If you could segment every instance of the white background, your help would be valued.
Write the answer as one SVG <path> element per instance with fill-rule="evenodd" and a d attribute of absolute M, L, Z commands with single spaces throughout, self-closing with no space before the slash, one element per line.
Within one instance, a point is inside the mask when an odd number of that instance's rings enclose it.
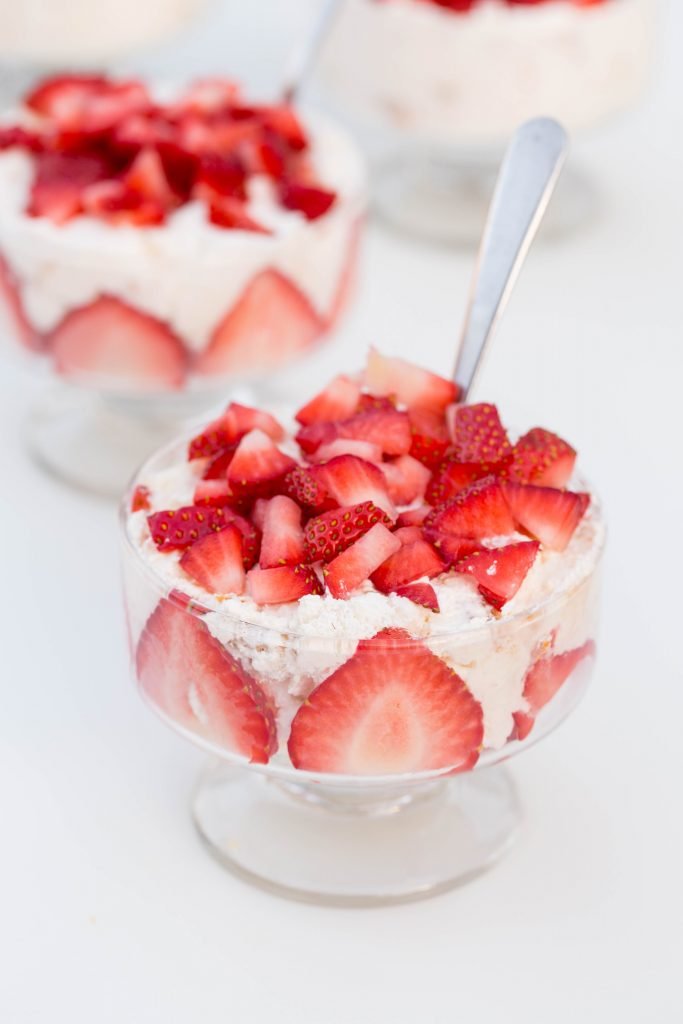
<path fill-rule="evenodd" d="M 129 681 L 120 603 L 114 509 L 60 487 L 30 464 L 22 447 L 21 423 L 36 384 L 3 363 L 0 380 L 0 604 L 1 684 L 0 725 L 0 1022 L 66 1022 L 73 1024 L 278 1021 L 282 1024 L 506 1022 L 670 1022 L 682 1020 L 683 847 L 681 829 L 683 686 L 681 573 L 683 360 L 680 309 L 683 286 L 683 142 L 681 129 L 683 6 L 677 1 L 665 22 L 654 90 L 639 111 L 579 147 L 581 157 L 603 183 L 602 215 L 570 241 L 534 248 L 505 320 L 479 394 L 500 403 L 511 423 L 549 425 L 576 443 L 586 472 L 599 483 L 611 523 L 601 648 L 595 683 L 579 712 L 556 734 L 512 766 L 527 808 L 524 831 L 514 850 L 495 870 L 462 890 L 419 904 L 373 911 L 341 911 L 298 905 L 255 891 L 222 871 L 201 849 L 187 817 L 188 796 L 203 757 L 168 731 L 141 705 Z M 361 293 L 344 335 L 344 364 L 354 367 L 369 341 L 449 371 L 471 265 L 470 255 L 411 244 L 373 227 L 366 246 Z M 237 0 L 187 34 L 174 61 L 160 51 L 153 67 L 237 71 L 261 88 L 277 81 L 283 53 L 312 5 L 306 0 Z M 328 372 L 339 350 L 318 360 Z"/>

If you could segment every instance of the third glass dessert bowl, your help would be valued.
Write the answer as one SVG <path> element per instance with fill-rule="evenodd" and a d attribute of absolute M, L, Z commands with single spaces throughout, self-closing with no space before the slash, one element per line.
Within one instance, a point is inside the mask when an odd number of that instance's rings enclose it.
<path fill-rule="evenodd" d="M 297 431 L 288 432 L 268 413 L 234 404 L 202 433 L 160 451 L 140 470 L 123 505 L 124 575 L 130 637 L 137 680 L 144 697 L 169 724 L 216 756 L 197 792 L 193 811 L 200 834 L 223 863 L 259 883 L 300 898 L 366 904 L 414 898 L 445 889 L 485 869 L 506 849 L 518 825 L 519 808 L 512 784 L 500 763 L 552 730 L 579 701 L 594 662 L 603 522 L 595 497 L 576 482 L 574 450 L 558 436 L 537 427 L 511 442 L 493 405 L 458 405 L 455 385 L 427 371 L 372 353 L 362 378 L 339 377 L 297 413 Z"/>

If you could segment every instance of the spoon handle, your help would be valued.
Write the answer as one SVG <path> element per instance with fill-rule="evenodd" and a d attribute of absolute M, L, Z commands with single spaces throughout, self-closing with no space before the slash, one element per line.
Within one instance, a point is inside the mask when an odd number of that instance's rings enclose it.
<path fill-rule="evenodd" d="M 484 352 L 507 301 L 557 182 L 567 152 L 568 140 L 562 125 L 549 118 L 539 118 L 527 122 L 518 129 L 507 150 L 498 178 L 476 264 L 454 375 L 462 390 L 461 401 L 466 400 L 481 366 Z"/>
<path fill-rule="evenodd" d="M 320 10 L 314 20 L 310 30 L 305 33 L 303 38 L 294 49 L 287 63 L 282 89 L 282 99 L 287 104 L 294 103 L 302 86 L 314 64 L 341 5 L 341 0 L 320 0 Z"/>

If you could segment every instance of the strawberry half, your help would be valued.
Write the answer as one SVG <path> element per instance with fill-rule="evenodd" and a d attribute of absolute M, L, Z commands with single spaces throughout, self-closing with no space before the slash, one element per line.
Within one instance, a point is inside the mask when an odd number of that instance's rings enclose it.
<path fill-rule="evenodd" d="M 295 418 L 303 426 L 316 422 L 328 422 L 346 419 L 356 411 L 360 393 L 360 387 L 358 383 L 346 375 L 339 375 L 332 380 L 323 391 L 318 394 L 297 412 Z"/>
<path fill-rule="evenodd" d="M 282 604 L 298 600 L 302 597 L 311 594 L 322 595 L 323 588 L 314 570 L 308 565 L 287 566 L 264 569 L 255 566 L 247 575 L 247 593 L 258 605 Z"/>
<path fill-rule="evenodd" d="M 380 508 L 370 501 L 350 507 L 334 509 L 309 520 L 305 528 L 305 558 L 299 561 L 314 562 L 320 561 L 329 562 L 356 541 L 377 523 L 382 523 L 386 526 L 391 526 L 391 521 Z"/>
<path fill-rule="evenodd" d="M 371 501 L 385 512 L 393 521 L 397 514 L 393 504 L 389 497 L 385 478 L 381 470 L 376 466 L 352 455 L 343 455 L 335 458 L 324 464 L 313 467 L 311 471 L 316 481 L 320 483 L 339 505 L 345 507 L 356 505 L 366 501 Z"/>
<path fill-rule="evenodd" d="M 595 655 L 595 643 L 590 639 L 579 648 L 559 654 L 541 657 L 537 659 L 528 671 L 525 677 L 523 695 L 528 705 L 528 712 L 520 711 L 513 714 L 515 729 L 511 738 L 521 740 L 525 739 L 531 731 L 537 714 L 555 695 L 571 675 L 582 660 Z"/>
<path fill-rule="evenodd" d="M 375 587 L 383 593 L 388 593 L 424 577 L 432 578 L 443 572 L 445 567 L 433 546 L 423 539 L 417 539 L 403 545 L 386 559 L 372 574 L 371 578 Z"/>
<path fill-rule="evenodd" d="M 307 515 L 315 515 L 334 508 L 337 503 L 326 489 L 314 476 L 310 471 L 302 467 L 297 467 L 285 475 L 281 489 L 298 504 Z"/>
<path fill-rule="evenodd" d="M 137 676 L 142 689 L 156 706 L 182 727 L 204 736 L 229 751 L 257 763 L 266 763 L 277 748 L 275 716 L 270 703 L 260 684 L 237 663 L 210 633 L 202 621 L 172 600 L 163 599 L 149 618 L 138 644 L 136 655 Z"/>
<path fill-rule="evenodd" d="M 418 366 L 399 358 L 384 357 L 375 349 L 371 347 L 368 357 L 364 381 L 369 391 L 378 395 L 394 395 L 409 408 L 420 408 L 440 413 L 457 398 L 458 390 L 454 383 Z"/>
<path fill-rule="evenodd" d="M 515 522 L 500 484 L 494 477 L 485 477 L 462 490 L 446 505 L 434 510 L 425 520 L 425 528 L 436 533 L 447 534 L 475 539 L 507 535 L 515 532 Z"/>
<path fill-rule="evenodd" d="M 456 456 L 459 462 L 468 463 L 483 463 L 490 467 L 490 472 L 495 473 L 495 465 L 507 463 L 512 455 L 512 448 L 495 406 L 487 403 L 459 406 L 455 413 L 452 439 Z"/>
<path fill-rule="evenodd" d="M 560 488 L 565 487 L 572 476 L 576 459 L 576 451 L 558 436 L 542 428 L 533 428 L 520 438 L 515 445 L 512 452 L 512 461 L 505 475 L 514 482 Z"/>
<path fill-rule="evenodd" d="M 517 592 L 534 562 L 540 546 L 538 542 L 530 541 L 511 544 L 496 548 L 479 550 L 463 558 L 455 566 L 456 572 L 472 576 L 478 585 L 478 589 L 483 598 L 496 609 L 500 610 Z"/>
<path fill-rule="evenodd" d="M 405 505 L 410 504 L 417 499 L 422 499 L 431 477 L 429 469 L 410 455 L 404 454 L 390 462 L 382 463 L 381 468 L 387 481 L 389 497 L 398 505 Z"/>
<path fill-rule="evenodd" d="M 411 600 L 412 602 L 433 612 L 438 613 L 440 609 L 437 596 L 434 589 L 430 584 L 422 583 L 414 583 L 399 587 L 395 591 L 396 595 Z"/>
<path fill-rule="evenodd" d="M 236 443 L 246 434 L 255 428 L 261 430 L 274 441 L 283 440 L 285 431 L 275 418 L 266 412 L 232 402 L 220 417 L 213 421 L 191 441 L 188 450 L 188 459 L 214 455 L 229 447 L 236 448 Z"/>
<path fill-rule="evenodd" d="M 296 466 L 295 461 L 289 456 L 280 451 L 269 436 L 259 428 L 252 430 L 241 439 L 231 461 L 227 471 L 227 481 L 234 493 L 264 496 L 275 493 L 286 474 Z"/>
<path fill-rule="evenodd" d="M 426 647 L 403 631 L 392 629 L 360 642 L 354 656 L 317 687 L 298 711 L 293 721 L 288 744 L 289 755 L 296 768 L 313 771 L 354 775 L 381 775 L 449 768 L 463 771 L 476 764 L 483 739 L 483 711 L 460 677 Z"/>
<path fill-rule="evenodd" d="M 229 524 L 218 533 L 211 533 L 197 541 L 183 553 L 179 564 L 189 577 L 208 591 L 215 594 L 242 594 L 245 586 L 245 575 L 242 546 L 242 534 L 235 524 Z"/>
<path fill-rule="evenodd" d="M 284 495 L 276 495 L 270 499 L 264 511 L 262 529 L 263 533 L 259 561 L 260 568 L 265 569 L 283 565 L 297 565 L 310 560 L 304 557 L 304 534 L 301 523 L 301 509 L 292 499 Z"/>
<path fill-rule="evenodd" d="M 334 598 L 345 599 L 374 573 L 385 560 L 400 548 L 401 542 L 379 521 L 349 547 L 328 564 L 323 570 L 326 586 Z"/>
<path fill-rule="evenodd" d="M 547 547 L 560 551 L 565 549 L 590 503 L 590 496 L 585 493 L 577 493 L 546 487 L 508 483 L 503 483 L 504 494 L 517 524 Z"/>

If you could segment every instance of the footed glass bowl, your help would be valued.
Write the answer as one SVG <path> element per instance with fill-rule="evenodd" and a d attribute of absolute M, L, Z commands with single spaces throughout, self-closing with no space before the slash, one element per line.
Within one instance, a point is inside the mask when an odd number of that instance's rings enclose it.
<path fill-rule="evenodd" d="M 236 604 L 204 593 L 178 570 L 171 580 L 165 555 L 143 540 L 145 510 L 131 512 L 139 482 L 178 462 L 177 445 L 154 455 L 133 482 L 121 508 L 125 600 L 133 669 L 142 697 L 169 726 L 213 756 L 193 795 L 192 815 L 201 839 L 224 866 L 255 884 L 293 898 L 330 904 L 371 905 L 419 899 L 458 885 L 486 870 L 511 846 L 522 817 L 516 790 L 502 763 L 550 733 L 577 706 L 593 671 L 599 600 L 599 575 L 604 533 L 598 509 L 593 539 L 561 584 L 532 607 L 456 628 L 432 615 L 421 637 L 365 623 L 360 637 L 344 602 L 332 602 L 326 628 L 310 633 L 288 627 L 288 605 L 278 606 L 266 623 L 249 598 Z"/>

